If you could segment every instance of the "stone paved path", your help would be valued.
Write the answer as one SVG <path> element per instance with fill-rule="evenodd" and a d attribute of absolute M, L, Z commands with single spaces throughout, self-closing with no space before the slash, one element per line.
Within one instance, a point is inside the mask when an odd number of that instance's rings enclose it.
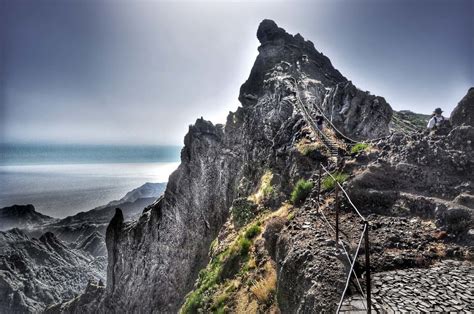
<path fill-rule="evenodd" d="M 474 312 L 474 268 L 472 263 L 447 260 L 425 269 L 409 269 L 378 273 L 373 274 L 372 281 L 373 288 L 372 295 L 373 308 L 378 312 L 389 313 L 412 312 L 461 312 L 470 313 Z M 355 296 L 346 300 L 341 312 L 358 313 L 365 309 L 364 304 L 359 296 Z"/>

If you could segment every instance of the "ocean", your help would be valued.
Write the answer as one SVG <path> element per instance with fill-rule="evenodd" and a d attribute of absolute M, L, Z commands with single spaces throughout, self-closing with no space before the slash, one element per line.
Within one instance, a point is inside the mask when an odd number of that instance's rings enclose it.
<path fill-rule="evenodd" d="M 75 214 L 81 211 L 86 211 L 122 197 L 129 191 L 142 185 L 147 182 L 167 182 L 169 176 L 179 165 L 181 147 L 175 146 L 76 145 L 53 145 L 1 144 L 0 149 L 0 207 L 10 206 L 14 204 L 33 204 L 37 211 L 50 216 L 60 218 Z"/>

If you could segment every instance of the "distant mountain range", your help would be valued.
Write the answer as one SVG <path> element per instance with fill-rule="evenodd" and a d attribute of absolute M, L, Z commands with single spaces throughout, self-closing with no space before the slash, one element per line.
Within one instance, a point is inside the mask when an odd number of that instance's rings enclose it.
<path fill-rule="evenodd" d="M 29 204 L 27 205 L 14 205 L 9 207 L 1 208 L 0 211 L 0 230 L 6 230 L 14 228 L 28 229 L 33 228 L 50 223 L 56 221 L 56 219 L 40 213 L 35 211 L 34 205 Z"/>
<path fill-rule="evenodd" d="M 91 210 L 61 219 L 54 218 L 37 212 L 33 205 L 15 205 L 0 209 L 0 313 L 10 313 L 41 312 L 48 305 L 71 299 L 84 289 L 90 281 L 105 281 L 107 262 L 107 252 L 105 244 L 105 231 L 117 207 L 122 208 L 125 220 L 132 220 L 140 215 L 144 208 L 156 201 L 163 193 L 167 183 L 147 183 L 129 192 L 122 198 Z"/>

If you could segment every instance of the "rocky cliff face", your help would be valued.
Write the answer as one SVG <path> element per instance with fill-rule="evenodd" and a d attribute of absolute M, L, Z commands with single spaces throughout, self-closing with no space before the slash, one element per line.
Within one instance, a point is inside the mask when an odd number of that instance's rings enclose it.
<path fill-rule="evenodd" d="M 91 291 L 104 291 L 104 285 L 97 285 L 97 280 L 105 281 L 107 258 L 107 251 L 105 241 L 105 232 L 110 220 L 114 215 L 115 211 L 114 205 L 120 206 L 125 214 L 125 220 L 130 220 L 142 212 L 143 208 L 151 204 L 163 193 L 166 183 L 148 183 L 131 191 L 122 199 L 92 210 L 61 219 L 51 218 L 35 211 L 33 205 L 16 205 L 0 209 L 0 224 L 1 228 L 19 227 L 0 234 L 0 313 L 17 313 L 40 312 L 48 306 L 55 303 L 60 303 L 73 298 L 84 290 L 90 279 L 87 291 L 94 295 Z"/>
<path fill-rule="evenodd" d="M 38 313 L 45 309 L 47 305 L 72 298 L 85 288 L 89 280 L 97 281 L 103 279 L 105 263 L 105 257 L 96 258 L 80 250 L 71 249 L 62 242 L 51 233 L 47 233 L 38 238 L 31 238 L 25 233 L 18 229 L 13 229 L 6 232 L 0 232 L 0 313 Z"/>
<path fill-rule="evenodd" d="M 468 92 L 453 111 L 450 118 L 452 125 L 456 126 L 463 125 L 474 126 L 474 87 L 471 87 Z"/>
<path fill-rule="evenodd" d="M 379 98 L 360 92 L 333 68 L 328 58 L 316 51 L 313 44 L 299 35 L 293 36 L 287 33 L 272 21 L 264 20 L 257 31 L 257 36 L 260 41 L 259 54 L 248 80 L 242 85 L 239 98 L 243 106 L 228 116 L 226 125 L 214 125 L 207 121 L 200 119 L 189 129 L 181 155 L 181 165 L 170 177 L 164 196 L 147 208 L 137 222 L 124 222 L 122 213 L 118 209 L 107 230 L 108 268 L 106 292 L 100 306 L 101 311 L 158 312 L 176 312 L 184 302 L 185 295 L 192 289 L 199 272 L 209 261 L 208 252 L 210 244 L 226 221 L 232 204 L 254 193 L 265 171 L 271 169 L 273 174 L 272 181 L 275 190 L 274 203 L 278 204 L 287 198 L 296 180 L 310 177 L 314 169 L 314 163 L 301 155 L 297 148 L 300 139 L 309 133 L 295 98 L 295 92 L 304 85 L 311 85 L 316 92 L 305 94 L 315 106 L 322 106 L 327 113 L 343 109 L 338 107 L 333 109 L 326 98 L 345 99 L 359 109 L 350 112 L 350 118 L 333 121 L 357 137 L 375 137 L 386 134 L 391 113 L 390 107 Z"/>

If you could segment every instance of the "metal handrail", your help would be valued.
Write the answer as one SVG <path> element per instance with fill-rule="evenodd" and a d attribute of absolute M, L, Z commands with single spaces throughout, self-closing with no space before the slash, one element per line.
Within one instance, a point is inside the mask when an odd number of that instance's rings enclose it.
<path fill-rule="evenodd" d="M 351 265 L 347 279 L 345 288 L 341 296 L 341 299 L 338 305 L 337 312 L 338 314 L 341 308 L 353 272 L 362 294 L 366 297 L 367 304 L 366 309 L 369 314 L 371 311 L 371 302 L 370 279 L 369 245 L 368 230 L 369 225 L 367 220 L 360 212 L 354 204 L 345 190 L 328 170 L 320 163 L 320 167 L 333 179 L 336 185 L 336 245 L 339 244 L 339 226 L 337 197 L 338 189 L 342 189 L 341 190 L 355 211 L 364 223 L 364 228 L 356 251 L 352 260 L 352 262 L 343 242 L 341 240 L 341 244 Z M 365 236 L 366 264 L 366 283 L 367 293 L 365 296 L 364 294 L 354 270 L 354 266 L 357 259 L 362 241 Z M 308 112 L 306 107 L 301 100 L 299 96 L 299 92 L 296 79 L 292 77 L 289 77 L 294 80 L 296 85 L 296 99 L 300 104 L 305 117 L 309 123 L 310 127 L 318 134 L 319 134 L 326 140 L 321 142 L 331 151 L 331 147 L 325 142 L 330 142 L 325 135 L 314 125 L 316 124 Z M 321 173 L 320 171 L 318 189 L 318 210 L 319 208 L 319 204 L 321 181 Z M 334 232 L 334 230 L 323 213 L 323 216 L 330 227 Z"/>
<path fill-rule="evenodd" d="M 412 132 L 417 132 L 418 130 L 418 128 L 412 124 L 405 121 L 398 117 L 394 115 L 393 118 L 393 119 L 399 123 L 399 124 L 404 125 L 405 128 Z"/>
<path fill-rule="evenodd" d="M 341 307 L 343 303 L 345 294 L 346 294 L 349 284 L 351 276 L 350 276 L 352 272 L 353 271 L 357 256 L 358 256 L 362 241 L 365 235 L 368 224 L 364 224 L 364 228 L 362 234 L 362 236 L 360 237 L 358 246 L 354 255 L 355 258 L 353 260 L 350 268 L 349 275 L 347 278 L 344 290 L 339 303 L 336 313 L 339 313 Z"/>
<path fill-rule="evenodd" d="M 334 232 L 335 232 L 335 230 L 332 226 L 327 218 L 324 214 L 319 205 L 319 201 L 317 205 L 318 207 L 318 212 L 320 213 L 328 227 Z M 346 257 L 349 263 L 353 263 L 352 262 L 356 256 L 351 260 L 351 257 L 348 251 L 345 246 L 343 241 L 340 241 L 341 246 L 344 251 Z M 359 289 L 364 298 L 366 298 L 366 296 L 361 286 L 359 279 L 358 279 L 354 269 L 352 269 L 352 274 L 354 275 L 354 279 L 355 277 Z"/>
<path fill-rule="evenodd" d="M 358 141 L 351 138 L 346 135 L 340 131 L 324 113 L 320 106 L 318 106 L 315 102 L 314 105 L 318 111 L 321 115 L 326 121 L 340 136 L 344 138 L 350 142 L 355 143 L 365 142 L 369 143 L 383 139 L 387 138 L 389 136 L 385 136 L 373 139 L 367 140 L 362 140 Z M 295 80 L 296 87 L 298 92 L 298 88 L 297 81 L 295 78 L 291 78 Z M 324 104 L 327 98 L 328 97 L 325 97 L 323 103 Z"/>
<path fill-rule="evenodd" d="M 346 197 L 350 204 L 361 219 L 365 221 L 366 219 L 360 212 L 355 205 L 354 205 L 346 191 L 342 186 L 330 172 L 321 164 L 322 169 L 334 180 L 335 184 L 339 187 Z"/>

